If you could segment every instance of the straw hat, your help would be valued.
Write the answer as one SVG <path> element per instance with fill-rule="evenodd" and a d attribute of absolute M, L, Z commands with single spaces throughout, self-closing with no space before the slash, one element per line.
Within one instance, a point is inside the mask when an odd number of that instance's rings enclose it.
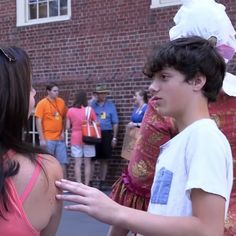
<path fill-rule="evenodd" d="M 108 93 L 109 91 L 106 86 L 107 85 L 97 85 L 95 91 L 93 92 L 98 93 Z"/>

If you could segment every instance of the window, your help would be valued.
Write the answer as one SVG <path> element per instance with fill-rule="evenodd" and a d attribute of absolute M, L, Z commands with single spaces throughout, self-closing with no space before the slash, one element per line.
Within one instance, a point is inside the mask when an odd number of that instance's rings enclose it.
<path fill-rule="evenodd" d="M 151 7 L 152 8 L 162 7 L 175 5 L 179 5 L 181 4 L 181 0 L 152 0 Z"/>
<path fill-rule="evenodd" d="M 28 121 L 27 133 L 26 131 L 25 133 L 24 140 L 28 142 L 31 142 L 35 147 L 35 145 L 39 145 L 39 137 L 36 127 L 36 119 L 33 113 L 32 113 Z"/>
<path fill-rule="evenodd" d="M 65 20 L 69 20 L 71 16 L 71 0 L 17 0 L 17 26 L 21 26 L 28 25 L 58 21 Z"/>

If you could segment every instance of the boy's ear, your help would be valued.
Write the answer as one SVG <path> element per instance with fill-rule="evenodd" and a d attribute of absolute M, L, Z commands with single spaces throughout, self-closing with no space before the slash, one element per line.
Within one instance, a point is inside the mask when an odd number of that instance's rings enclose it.
<path fill-rule="evenodd" d="M 206 77 L 203 75 L 199 73 L 195 76 L 195 77 L 193 81 L 193 85 L 192 83 L 194 90 L 195 91 L 197 91 L 201 90 L 204 86 L 206 82 Z"/>

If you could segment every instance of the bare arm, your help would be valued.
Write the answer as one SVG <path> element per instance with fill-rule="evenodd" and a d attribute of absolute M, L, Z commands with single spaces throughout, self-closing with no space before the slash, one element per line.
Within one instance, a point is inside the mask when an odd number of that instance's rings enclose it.
<path fill-rule="evenodd" d="M 99 190 L 81 184 L 63 180 L 62 182 L 57 182 L 57 185 L 63 189 L 66 189 L 76 194 L 74 195 L 62 195 L 56 196 L 60 199 L 75 202 L 79 204 L 77 205 L 66 206 L 67 209 L 83 212 L 105 223 L 129 229 L 146 236 L 181 236 L 185 235 L 192 236 L 221 236 L 223 235 L 225 199 L 217 195 L 207 193 L 198 189 L 192 191 L 193 216 L 185 217 L 168 217 L 155 215 L 145 212 L 122 206 L 113 201 Z"/>
<path fill-rule="evenodd" d="M 61 214 L 62 211 L 61 210 L 62 207 L 61 206 L 55 211 L 54 215 L 51 218 L 46 228 L 41 231 L 40 236 L 55 236 L 57 231 L 58 226 L 60 222 Z"/>
<path fill-rule="evenodd" d="M 146 236 L 181 236 L 185 235 L 198 236 L 222 236 L 224 229 L 224 209 L 225 201 L 222 197 L 212 194 L 207 193 L 199 189 L 195 189 L 197 190 L 193 190 L 192 196 L 193 206 L 193 216 L 185 217 L 169 217 L 154 215 L 144 212 L 140 211 L 137 213 L 132 209 L 124 207 L 118 211 L 120 215 L 115 223 L 126 228 L 133 230 L 134 232 L 138 232 Z"/>
<path fill-rule="evenodd" d="M 42 127 L 42 118 L 36 117 L 36 125 L 38 133 L 39 133 L 40 145 L 45 145 L 46 140 L 45 140 Z"/>
<path fill-rule="evenodd" d="M 66 121 L 66 128 L 68 131 L 71 127 L 71 123 L 69 118 L 67 118 Z"/>
<path fill-rule="evenodd" d="M 66 139 L 65 138 L 65 131 L 67 128 L 67 118 L 63 118 L 62 123 L 61 139 L 62 140 Z"/>
<path fill-rule="evenodd" d="M 60 222 L 62 210 L 62 205 L 58 203 L 56 203 L 55 210 L 52 216 L 51 217 L 49 222 L 45 229 L 42 230 L 40 234 L 40 236 L 55 236 L 57 231 L 58 226 Z"/>
<path fill-rule="evenodd" d="M 68 146 L 69 141 L 68 138 L 68 134 L 71 127 L 71 123 L 69 118 L 66 118 L 66 122 L 65 127 L 66 128 L 65 133 L 65 141 L 67 148 Z"/>
<path fill-rule="evenodd" d="M 113 132 L 112 147 L 114 148 L 116 146 L 117 142 L 118 126 L 118 124 L 113 124 Z"/>
<path fill-rule="evenodd" d="M 46 226 L 41 232 L 40 236 L 55 236 L 61 218 L 62 208 L 62 202 L 56 200 L 55 195 L 61 193 L 61 191 L 57 188 L 55 187 L 54 182 L 62 177 L 63 175 L 62 169 L 60 165 L 57 161 L 58 160 L 50 160 L 45 164 L 47 165 L 46 170 L 48 174 L 48 184 L 49 184 L 48 188 L 48 192 L 47 192 L 50 203 L 47 207 L 51 209 L 51 214 L 49 218 L 49 220 Z"/>
<path fill-rule="evenodd" d="M 117 138 L 118 130 L 118 124 L 113 124 L 113 137 L 116 138 Z"/>

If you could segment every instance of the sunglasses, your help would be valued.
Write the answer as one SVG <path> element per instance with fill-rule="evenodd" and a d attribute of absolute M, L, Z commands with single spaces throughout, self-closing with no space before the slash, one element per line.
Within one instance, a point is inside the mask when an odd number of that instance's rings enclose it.
<path fill-rule="evenodd" d="M 2 53 L 9 62 L 15 62 L 16 61 L 15 57 L 6 52 L 3 48 L 0 48 L 0 52 L 2 52 Z"/>

